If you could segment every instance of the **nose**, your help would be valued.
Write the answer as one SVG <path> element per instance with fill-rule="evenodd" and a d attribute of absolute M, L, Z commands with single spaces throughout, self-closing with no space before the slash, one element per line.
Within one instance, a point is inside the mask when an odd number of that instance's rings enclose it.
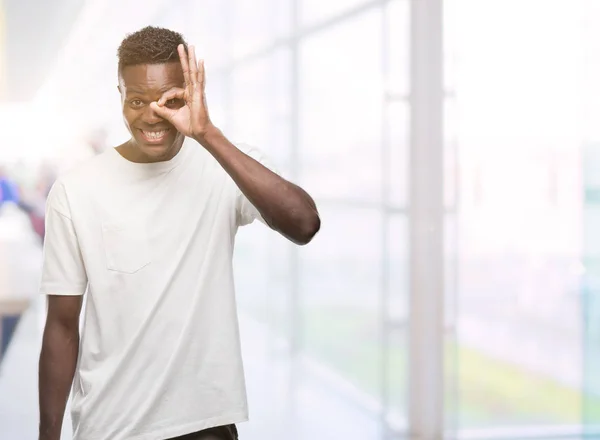
<path fill-rule="evenodd" d="M 152 125 L 162 122 L 164 120 L 148 105 L 146 106 L 145 107 L 144 112 L 142 116 L 142 120 L 145 124 Z"/>

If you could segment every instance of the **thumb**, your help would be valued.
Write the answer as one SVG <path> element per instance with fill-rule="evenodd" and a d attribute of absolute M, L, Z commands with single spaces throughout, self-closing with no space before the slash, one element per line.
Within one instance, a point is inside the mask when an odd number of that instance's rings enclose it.
<path fill-rule="evenodd" d="M 169 121 L 173 121 L 172 120 L 174 116 L 177 112 L 177 110 L 168 108 L 169 107 L 161 106 L 156 102 L 151 102 L 150 104 L 150 108 L 160 117 Z"/>

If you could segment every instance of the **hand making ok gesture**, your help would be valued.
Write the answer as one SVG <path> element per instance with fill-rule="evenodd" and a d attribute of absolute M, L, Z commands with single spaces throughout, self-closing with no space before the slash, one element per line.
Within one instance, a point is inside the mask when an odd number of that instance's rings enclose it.
<path fill-rule="evenodd" d="M 198 139 L 203 137 L 212 126 L 208 113 L 205 95 L 205 72 L 203 59 L 197 63 L 194 46 L 188 46 L 187 54 L 184 45 L 178 45 L 178 51 L 185 81 L 184 88 L 174 88 L 164 93 L 159 101 L 151 103 L 151 108 L 161 117 L 169 121 L 178 131 L 186 136 Z M 184 105 L 179 108 L 165 105 L 172 100 L 182 100 Z"/>

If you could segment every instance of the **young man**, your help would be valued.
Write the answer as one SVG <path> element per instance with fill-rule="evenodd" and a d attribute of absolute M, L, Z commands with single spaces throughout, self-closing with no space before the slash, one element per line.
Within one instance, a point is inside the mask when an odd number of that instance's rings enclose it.
<path fill-rule="evenodd" d="M 132 138 L 116 148 L 111 148 L 56 180 L 48 199 L 46 240 L 41 291 L 48 296 L 48 311 L 39 366 L 40 440 L 58 440 L 70 386 L 75 440 L 161 440 L 175 438 L 215 440 L 238 438 L 234 423 L 247 420 L 248 415 L 238 330 L 232 268 L 234 238 L 237 228 L 258 219 L 297 244 L 307 244 L 321 227 L 315 203 L 305 191 L 272 172 L 260 151 L 231 144 L 209 119 L 204 92 L 205 76 L 203 62 L 197 63 L 193 46 L 187 47 L 181 35 L 167 29 L 147 27 L 125 38 L 119 49 L 119 85 L 124 119 Z M 85 319 L 79 339 L 79 315 L 86 290 Z"/>

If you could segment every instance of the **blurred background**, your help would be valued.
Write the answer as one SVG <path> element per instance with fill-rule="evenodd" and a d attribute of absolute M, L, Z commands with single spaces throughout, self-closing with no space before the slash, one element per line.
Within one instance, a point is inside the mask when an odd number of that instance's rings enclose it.
<path fill-rule="evenodd" d="M 259 224 L 241 229 L 234 261 L 251 419 L 240 427 L 242 439 L 348 440 L 437 439 L 600 439 L 600 25 L 600 0 L 111 0 L 0 0 L 0 440 L 37 439 L 37 364 L 45 306 L 38 293 L 45 196 L 57 173 L 128 139 L 121 117 L 116 74 L 116 49 L 126 34 L 152 23 L 182 32 L 206 62 L 208 102 L 213 121 L 233 140 L 255 144 L 268 153 L 284 176 L 306 188 L 316 199 L 322 216 L 322 231 L 308 247 L 297 248 Z M 65 438 L 70 438 L 70 422 L 65 421 Z"/>

